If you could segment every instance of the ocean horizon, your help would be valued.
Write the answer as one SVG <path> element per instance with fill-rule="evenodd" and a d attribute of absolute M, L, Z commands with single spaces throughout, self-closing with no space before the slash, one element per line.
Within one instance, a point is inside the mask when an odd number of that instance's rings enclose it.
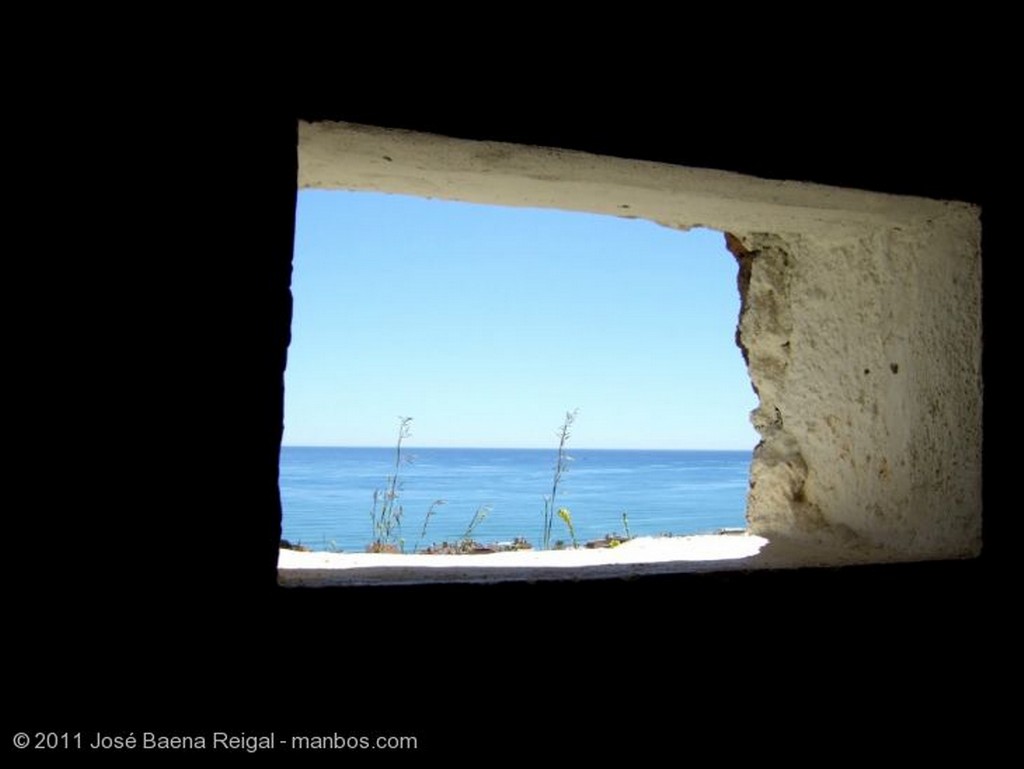
<path fill-rule="evenodd" d="M 559 485 L 555 506 L 569 508 L 580 543 L 610 534 L 625 535 L 624 512 L 631 536 L 695 534 L 745 526 L 745 505 L 752 450 L 572 449 L 568 453 L 572 459 Z M 557 453 L 554 449 L 421 447 L 403 447 L 403 464 L 399 467 L 400 487 L 396 502 L 403 510 L 400 538 L 407 553 L 437 543 L 461 540 L 478 509 L 486 508 L 486 518 L 472 530 L 472 538 L 483 543 L 508 542 L 521 536 L 538 548 L 542 541 L 544 497 L 550 495 Z M 388 476 L 394 472 L 395 447 L 331 447 L 285 446 L 281 449 L 280 482 L 283 513 L 282 539 L 317 550 L 364 551 L 374 538 L 371 517 L 374 490 L 384 490 Z M 570 543 L 570 534 L 562 521 L 555 519 L 551 539 Z M 425 533 L 421 538 L 426 511 L 439 499 Z"/>

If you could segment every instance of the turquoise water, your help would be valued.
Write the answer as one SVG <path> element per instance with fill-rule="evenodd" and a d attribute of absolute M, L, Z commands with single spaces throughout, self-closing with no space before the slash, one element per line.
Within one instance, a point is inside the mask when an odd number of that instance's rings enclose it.
<path fill-rule="evenodd" d="M 743 527 L 751 451 L 578 450 L 570 451 L 573 459 L 559 486 L 556 505 L 570 509 L 580 542 L 623 531 L 622 512 L 627 512 L 631 535 L 708 533 L 725 527 Z M 550 494 L 556 452 L 548 449 L 489 449 L 411 448 L 406 451 L 411 461 L 400 466 L 401 487 L 398 502 L 403 507 L 402 534 L 407 551 L 416 545 L 428 507 L 438 498 L 447 501 L 432 516 L 422 545 L 460 538 L 480 505 L 491 507 L 486 519 L 476 528 L 472 537 L 481 542 L 509 541 L 520 535 L 539 547 L 542 535 L 544 496 Z M 282 537 L 315 549 L 364 550 L 373 537 L 370 513 L 374 489 L 383 490 L 394 465 L 394 448 L 333 448 L 283 447 L 280 465 L 280 485 L 284 512 Z M 552 539 L 570 540 L 563 522 L 554 520 Z"/>

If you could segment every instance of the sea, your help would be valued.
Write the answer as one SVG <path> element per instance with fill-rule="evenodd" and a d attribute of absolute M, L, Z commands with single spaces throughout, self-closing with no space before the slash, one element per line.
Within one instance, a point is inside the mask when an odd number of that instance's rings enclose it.
<path fill-rule="evenodd" d="M 554 507 L 569 509 L 579 543 L 612 535 L 683 535 L 743 527 L 751 451 L 575 449 L 558 485 Z M 464 538 L 475 517 L 484 516 L 468 534 L 480 543 L 507 543 L 520 536 L 539 548 L 543 537 L 544 498 L 551 495 L 557 451 L 549 449 L 443 448 L 403 448 L 395 504 L 402 507 L 401 530 L 395 537 L 406 552 Z M 280 465 L 280 486 L 283 510 L 283 539 L 316 550 L 362 552 L 374 538 L 371 514 L 374 491 L 384 492 L 395 469 L 395 447 L 282 447 Z M 551 542 L 571 543 L 571 536 L 562 519 L 553 520 Z"/>

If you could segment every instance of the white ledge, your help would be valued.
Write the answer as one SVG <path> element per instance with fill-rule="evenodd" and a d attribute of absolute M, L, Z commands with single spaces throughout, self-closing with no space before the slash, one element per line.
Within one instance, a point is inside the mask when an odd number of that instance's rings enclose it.
<path fill-rule="evenodd" d="M 655 574 L 698 573 L 775 568 L 791 568 L 906 560 L 877 552 L 838 552 L 802 543 L 772 540 L 744 533 L 740 534 L 637 538 L 614 548 L 536 551 L 532 550 L 469 555 L 452 555 L 304 552 L 281 549 L 279 560 L 279 584 L 286 587 L 354 586 L 465 582 L 473 583 L 624 578 Z"/>

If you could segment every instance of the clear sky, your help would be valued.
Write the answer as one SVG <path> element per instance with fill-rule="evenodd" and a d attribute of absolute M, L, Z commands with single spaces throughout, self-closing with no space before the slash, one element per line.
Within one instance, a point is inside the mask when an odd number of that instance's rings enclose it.
<path fill-rule="evenodd" d="M 370 193 L 306 190 L 299 193 L 293 279 L 294 313 L 286 376 L 285 445 L 393 445 L 399 416 L 413 416 L 410 446 L 551 447 L 566 410 L 579 409 L 570 446 L 599 448 L 750 449 L 758 442 L 747 415 L 757 405 L 734 335 L 739 305 L 735 261 L 725 248 L 723 234 L 709 230 L 676 231 L 645 221 L 542 209 L 507 208 Z"/>

